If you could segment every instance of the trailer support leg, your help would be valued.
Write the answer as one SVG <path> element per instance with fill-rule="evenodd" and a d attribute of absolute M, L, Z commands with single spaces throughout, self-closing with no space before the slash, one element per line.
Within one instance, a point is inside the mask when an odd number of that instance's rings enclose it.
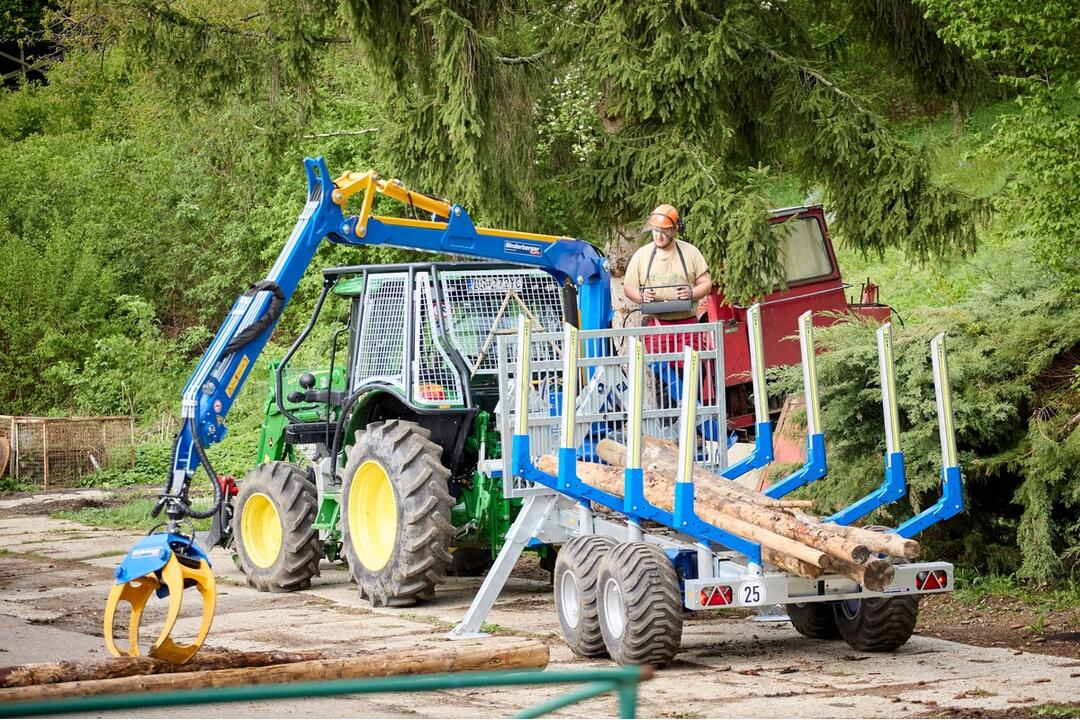
<path fill-rule="evenodd" d="M 480 629 L 502 590 L 524 548 L 543 526 L 549 515 L 556 508 L 558 495 L 531 495 L 524 500 L 522 508 L 507 534 L 506 541 L 473 600 L 461 623 L 451 630 L 448 636 L 452 639 L 468 639 L 487 636 Z"/>

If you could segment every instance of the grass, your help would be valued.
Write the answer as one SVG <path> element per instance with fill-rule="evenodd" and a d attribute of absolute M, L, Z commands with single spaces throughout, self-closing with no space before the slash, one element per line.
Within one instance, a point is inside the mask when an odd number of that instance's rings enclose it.
<path fill-rule="evenodd" d="M 6 476 L 0 480 L 0 493 L 5 492 L 33 492 L 42 489 L 40 485 Z"/>
<path fill-rule="evenodd" d="M 969 605 L 977 605 L 990 598 L 1014 599 L 1022 602 L 1030 608 L 1042 612 L 1049 612 L 1074 609 L 1080 606 L 1080 584 L 1075 581 L 1067 581 L 1048 586 L 1029 583 L 1013 576 L 991 575 L 979 575 L 958 569 L 956 581 L 956 589 L 952 595 L 960 602 Z"/>
<path fill-rule="evenodd" d="M 1033 717 L 1044 718 L 1075 718 L 1080 717 L 1080 704 L 1065 704 L 1050 703 L 1034 707 L 1032 711 Z"/>
<path fill-rule="evenodd" d="M 150 514 L 156 502 L 156 498 L 139 498 L 120 505 L 100 507 L 89 507 L 74 511 L 59 511 L 51 514 L 52 518 L 70 520 L 94 527 L 139 530 L 148 530 L 164 521 L 164 515 L 152 518 Z M 209 530 L 211 520 L 194 520 L 196 530 Z"/>
<path fill-rule="evenodd" d="M 480 628 L 480 632 L 496 635 L 497 634 L 515 634 L 515 631 L 509 628 L 493 623 L 483 623 Z"/>

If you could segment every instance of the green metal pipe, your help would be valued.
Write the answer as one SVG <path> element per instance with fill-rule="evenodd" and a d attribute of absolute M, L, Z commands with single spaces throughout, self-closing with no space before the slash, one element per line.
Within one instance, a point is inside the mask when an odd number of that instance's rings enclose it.
<path fill-rule="evenodd" d="M 585 670 L 551 671 L 517 671 L 452 673 L 261 685 L 162 692 L 50 699 L 29 702 L 0 704 L 0 718 L 46 715 L 169 706 L 284 699 L 387 692 L 411 692 L 487 686 L 508 686 L 606 682 L 610 691 L 619 686 L 620 708 L 626 710 L 628 693 L 633 693 L 632 709 L 636 704 L 636 686 L 639 681 L 651 677 L 651 669 L 636 666 Z"/>

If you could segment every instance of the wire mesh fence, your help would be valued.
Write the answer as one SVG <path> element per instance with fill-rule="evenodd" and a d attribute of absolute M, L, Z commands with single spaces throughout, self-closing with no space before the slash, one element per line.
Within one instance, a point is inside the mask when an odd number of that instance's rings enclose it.
<path fill-rule="evenodd" d="M 119 416 L 55 418 L 24 417 L 0 415 L 0 442 L 7 444 L 8 456 L 6 466 L 0 469 L 0 474 L 28 483 L 40 484 L 44 487 L 70 485 L 80 477 L 108 467 L 132 467 L 135 461 L 133 416 Z"/>

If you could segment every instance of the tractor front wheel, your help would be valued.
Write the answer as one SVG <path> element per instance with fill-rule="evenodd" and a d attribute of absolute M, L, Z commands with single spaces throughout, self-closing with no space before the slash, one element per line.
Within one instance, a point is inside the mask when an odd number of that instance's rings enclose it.
<path fill-rule="evenodd" d="M 318 532 L 312 527 L 317 511 L 317 492 L 306 471 L 290 463 L 277 461 L 262 464 L 246 475 L 241 483 L 235 500 L 232 527 L 237 563 L 251 585 L 263 592 L 287 592 L 310 587 L 312 577 L 319 574 L 319 562 L 322 555 Z"/>
<path fill-rule="evenodd" d="M 450 518 L 453 500 L 448 490 L 450 472 L 440 463 L 441 449 L 430 438 L 430 432 L 413 422 L 390 420 L 369 424 L 365 430 L 357 432 L 355 443 L 347 449 L 347 461 L 342 480 L 341 507 L 343 550 L 352 575 L 362 595 L 370 600 L 373 606 L 406 605 L 433 598 L 436 585 L 443 581 L 452 558 L 448 548 L 453 534 Z"/>

